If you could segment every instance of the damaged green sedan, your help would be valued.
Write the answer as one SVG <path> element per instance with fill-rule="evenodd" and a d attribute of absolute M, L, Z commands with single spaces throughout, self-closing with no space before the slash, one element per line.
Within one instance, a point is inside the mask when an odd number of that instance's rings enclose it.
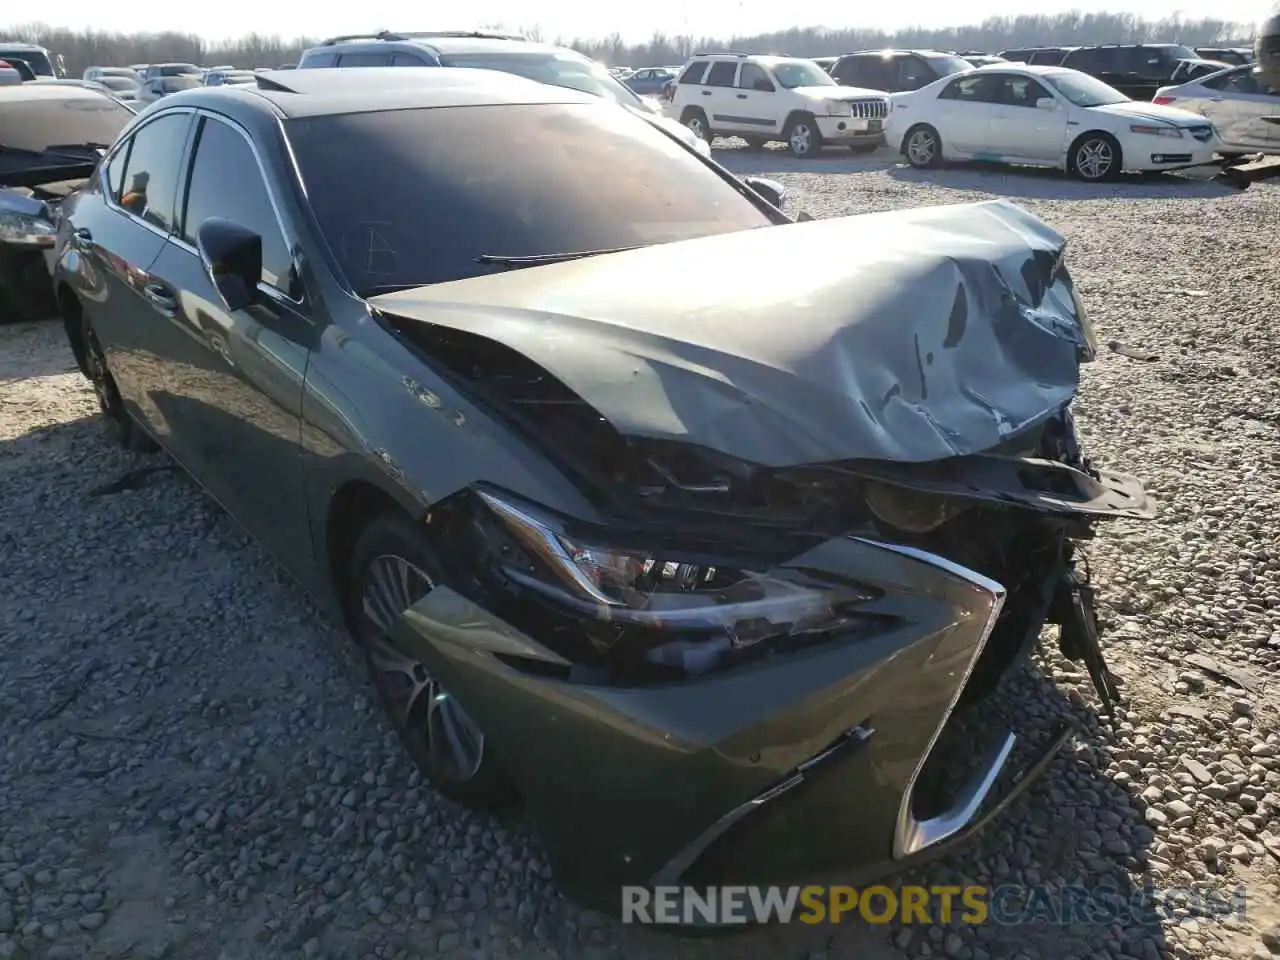
<path fill-rule="evenodd" d="M 1086 663 L 1104 701 L 1115 694 L 1100 653 L 1091 590 L 1073 554 L 1101 520 L 1151 517 L 1154 508 L 1138 480 L 1098 469 L 1080 449 L 1070 409 L 1095 339 L 1064 262 L 1064 238 L 1018 206 L 994 202 L 795 223 L 749 185 L 642 119 L 586 95 L 488 71 L 435 69 L 261 73 L 256 85 L 180 92 L 149 108 L 124 131 L 90 183 L 62 206 L 55 284 L 72 346 L 115 438 L 136 447 L 156 440 L 348 626 L 365 651 L 379 695 L 414 761 L 440 790 L 472 806 L 525 803 L 566 892 L 615 910 L 620 886 L 760 882 L 892 871 L 969 836 L 1042 771 L 1070 734 L 1065 730 L 1019 757 L 1019 730 L 1002 729 L 971 759 L 953 743 L 961 716 L 999 699 L 1001 678 L 1033 648 L 1045 622 L 1060 623 L 1063 652 Z"/>

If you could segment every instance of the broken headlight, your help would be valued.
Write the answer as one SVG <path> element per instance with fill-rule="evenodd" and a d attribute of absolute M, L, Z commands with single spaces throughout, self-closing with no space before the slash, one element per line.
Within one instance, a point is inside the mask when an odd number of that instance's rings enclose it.
<path fill-rule="evenodd" d="M 56 238 L 56 227 L 46 219 L 30 214 L 13 211 L 0 211 L 0 243 L 27 246 L 52 246 Z"/>
<path fill-rule="evenodd" d="M 498 577 L 515 590 L 537 597 L 543 605 L 571 618 L 594 651 L 676 668 L 684 673 L 701 673 L 766 640 L 795 644 L 826 638 L 867 622 L 855 608 L 878 595 L 862 585 L 819 578 L 799 569 L 760 570 L 734 564 L 608 544 L 598 535 L 570 534 L 560 522 L 533 506 L 486 490 L 478 496 L 495 521 L 486 535 Z"/>

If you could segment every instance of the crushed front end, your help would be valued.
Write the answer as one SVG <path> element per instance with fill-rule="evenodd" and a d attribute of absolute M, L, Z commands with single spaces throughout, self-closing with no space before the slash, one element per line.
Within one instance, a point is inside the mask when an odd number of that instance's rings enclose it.
<path fill-rule="evenodd" d="M 1155 509 L 1137 479 L 1100 470 L 1081 451 L 1071 411 L 1081 363 L 1094 358 L 1094 338 L 1063 262 L 1063 240 L 1030 214 L 1006 204 L 984 204 L 780 227 L 632 253 L 376 298 L 380 320 L 449 382 L 560 469 L 592 506 L 590 520 L 530 500 L 517 477 L 490 477 L 436 503 L 426 521 L 457 573 L 409 608 L 393 632 L 398 646 L 424 663 L 483 729 L 539 826 L 562 887 L 604 909 L 617 910 L 622 885 L 805 882 L 834 875 L 858 882 L 933 855 L 977 829 L 1045 768 L 1070 733 L 1063 728 L 1023 757 L 1016 714 L 967 765 L 951 763 L 968 714 L 1000 698 L 1000 681 L 1032 650 L 1047 622 L 1060 624 L 1063 652 L 1089 666 L 1105 704 L 1113 691 L 1100 656 L 1091 592 L 1076 552 L 1106 519 L 1152 517 Z M 832 249 L 856 250 L 864 272 L 846 270 L 767 298 L 716 306 L 712 322 L 687 303 L 710 263 L 740 276 L 763 275 L 770 257 L 815 258 Z M 665 313 L 641 317 L 640 277 Z M 771 318 L 803 293 L 806 307 L 783 326 Z"/>

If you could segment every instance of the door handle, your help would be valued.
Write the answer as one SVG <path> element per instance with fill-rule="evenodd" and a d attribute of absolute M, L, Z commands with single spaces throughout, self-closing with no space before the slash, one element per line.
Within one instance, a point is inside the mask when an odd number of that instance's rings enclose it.
<path fill-rule="evenodd" d="M 705 90 L 705 89 L 700 92 L 704 96 L 711 96 L 711 91 L 709 90 Z"/>
<path fill-rule="evenodd" d="M 741 99 L 743 100 L 747 99 L 747 94 L 743 93 L 739 93 L 736 95 L 737 99 Z"/>
<path fill-rule="evenodd" d="M 171 315 L 176 314 L 178 309 L 178 300 L 167 288 L 160 284 L 152 283 L 144 286 L 143 291 L 144 295 L 149 302 L 164 314 Z"/>

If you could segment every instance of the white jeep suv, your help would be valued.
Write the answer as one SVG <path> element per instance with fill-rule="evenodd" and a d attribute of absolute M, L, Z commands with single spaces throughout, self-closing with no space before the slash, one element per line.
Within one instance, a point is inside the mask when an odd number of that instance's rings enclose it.
<path fill-rule="evenodd" d="M 883 125 L 888 113 L 888 98 L 885 92 L 838 85 L 835 80 L 810 59 L 726 53 L 722 54 L 695 54 L 683 69 L 675 88 L 670 112 L 700 137 L 739 136 L 755 148 L 771 141 L 785 141 L 797 158 L 814 156 L 827 144 L 844 144 L 857 153 L 873 150 L 884 143 Z"/>

